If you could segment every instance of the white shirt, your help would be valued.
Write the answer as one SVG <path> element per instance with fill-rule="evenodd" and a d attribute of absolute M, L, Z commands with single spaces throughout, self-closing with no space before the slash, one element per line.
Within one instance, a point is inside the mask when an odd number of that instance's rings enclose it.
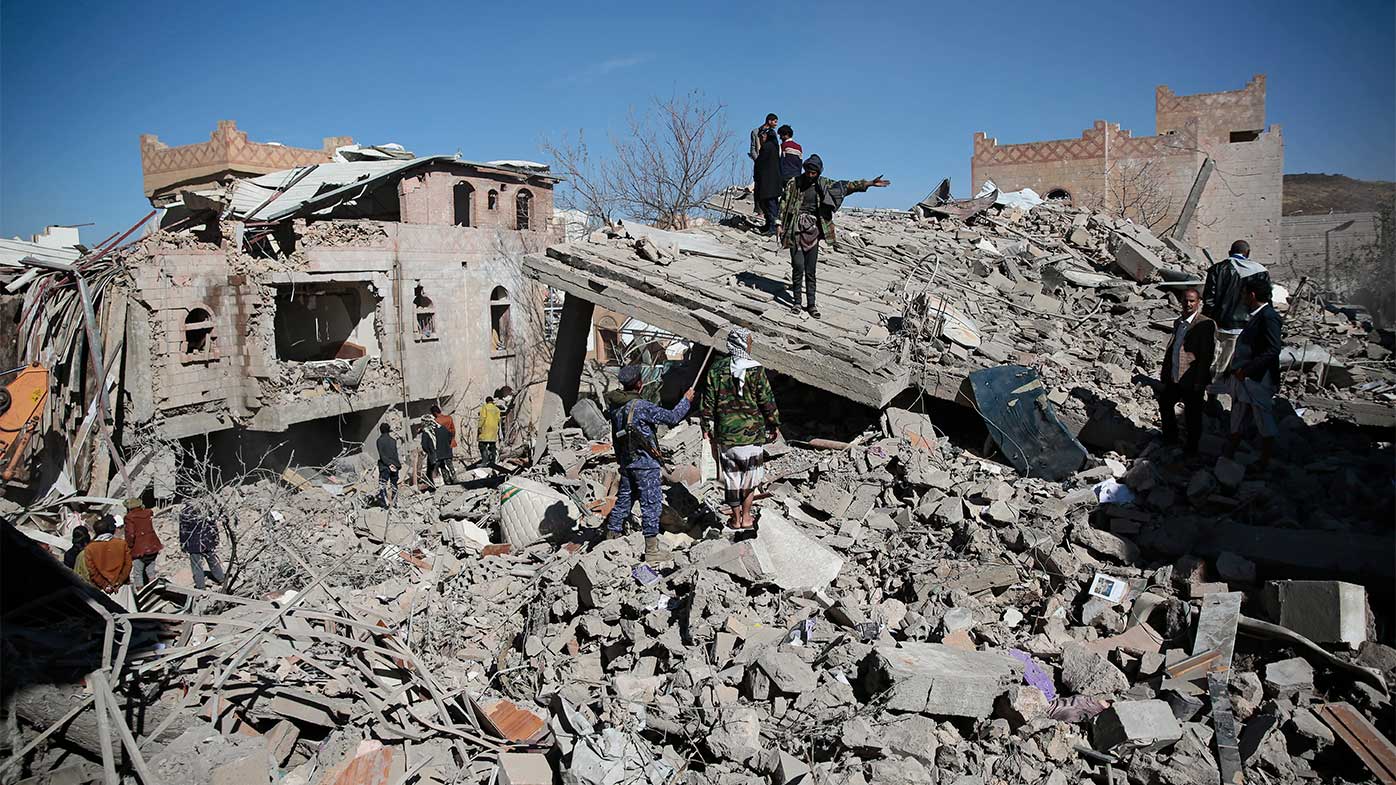
<path fill-rule="evenodd" d="M 1264 308 L 1267 303 L 1263 303 L 1253 311 L 1250 312 L 1248 318 L 1253 318 Z"/>

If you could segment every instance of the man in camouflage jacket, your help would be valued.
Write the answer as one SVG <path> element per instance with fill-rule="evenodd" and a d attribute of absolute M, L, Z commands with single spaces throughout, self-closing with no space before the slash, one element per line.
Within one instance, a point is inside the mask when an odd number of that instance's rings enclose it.
<path fill-rule="evenodd" d="M 822 176 L 822 159 L 813 153 L 804 161 L 802 174 L 787 181 L 781 203 L 779 229 L 782 247 L 791 249 L 793 311 L 800 314 L 802 285 L 807 278 L 808 312 L 814 318 L 821 317 L 816 305 L 816 268 L 820 241 L 826 239 L 837 249 L 838 245 L 832 216 L 847 195 L 866 191 L 871 187 L 884 187 L 891 184 L 880 177 L 868 180 L 834 181 Z"/>

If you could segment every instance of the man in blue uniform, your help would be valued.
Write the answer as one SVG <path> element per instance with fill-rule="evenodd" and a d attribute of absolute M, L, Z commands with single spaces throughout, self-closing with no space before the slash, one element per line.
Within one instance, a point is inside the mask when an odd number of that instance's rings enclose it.
<path fill-rule="evenodd" d="M 627 366 L 621 370 L 619 377 L 623 389 L 607 395 L 613 432 L 613 442 L 620 467 L 620 484 L 615 505 L 608 518 L 608 540 L 623 536 L 624 525 L 636 497 L 640 502 L 646 562 L 654 563 L 672 560 L 672 554 L 658 544 L 659 524 L 663 501 L 658 443 L 654 430 L 656 425 L 674 426 L 686 418 L 695 390 L 689 389 L 673 409 L 667 409 L 641 398 L 642 376 L 639 366 Z"/>

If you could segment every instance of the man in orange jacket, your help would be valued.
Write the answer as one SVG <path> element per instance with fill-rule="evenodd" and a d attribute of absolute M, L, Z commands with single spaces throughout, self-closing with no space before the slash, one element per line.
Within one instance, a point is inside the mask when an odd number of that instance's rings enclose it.
<path fill-rule="evenodd" d="M 107 515 L 92 526 L 96 536 L 77 559 L 76 568 L 78 575 L 109 594 L 114 593 L 128 582 L 132 569 L 131 549 L 125 540 L 115 537 L 116 524 L 113 516 Z"/>
<path fill-rule="evenodd" d="M 130 547 L 133 564 L 131 579 L 132 587 L 138 590 L 156 577 L 152 566 L 163 545 L 155 531 L 153 524 L 153 511 L 145 507 L 140 498 L 129 498 L 125 503 L 127 510 L 124 520 L 125 539 Z"/>

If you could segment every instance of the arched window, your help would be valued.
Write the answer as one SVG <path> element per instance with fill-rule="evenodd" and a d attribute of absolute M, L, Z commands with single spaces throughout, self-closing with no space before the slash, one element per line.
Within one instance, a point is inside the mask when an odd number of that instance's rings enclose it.
<path fill-rule="evenodd" d="M 527 189 L 520 189 L 517 193 L 515 198 L 516 204 L 516 229 L 522 231 L 529 230 L 531 221 L 531 209 L 532 195 Z"/>
<path fill-rule="evenodd" d="M 498 191 L 494 189 L 488 190 L 487 199 L 487 206 L 489 210 L 496 210 L 498 207 Z"/>
<path fill-rule="evenodd" d="M 1046 195 L 1046 200 L 1062 201 L 1069 204 L 1072 200 L 1071 194 L 1063 188 L 1052 188 Z"/>
<path fill-rule="evenodd" d="M 491 352 L 498 353 L 508 351 L 510 344 L 510 318 L 509 314 L 510 304 L 506 287 L 498 286 L 492 290 L 490 300 L 491 338 Z"/>
<path fill-rule="evenodd" d="M 453 188 L 454 226 L 472 226 L 473 196 L 473 187 L 467 182 L 461 181 L 456 183 Z"/>
<path fill-rule="evenodd" d="M 209 310 L 202 307 L 195 307 L 188 310 L 183 327 L 182 356 L 185 363 L 208 361 L 216 359 L 215 345 L 216 341 L 213 318 Z"/>
<path fill-rule="evenodd" d="M 435 309 L 433 301 L 425 294 L 423 286 L 419 283 L 415 286 L 414 297 L 415 322 L 414 335 L 415 341 L 429 341 L 438 339 L 435 322 Z"/>

